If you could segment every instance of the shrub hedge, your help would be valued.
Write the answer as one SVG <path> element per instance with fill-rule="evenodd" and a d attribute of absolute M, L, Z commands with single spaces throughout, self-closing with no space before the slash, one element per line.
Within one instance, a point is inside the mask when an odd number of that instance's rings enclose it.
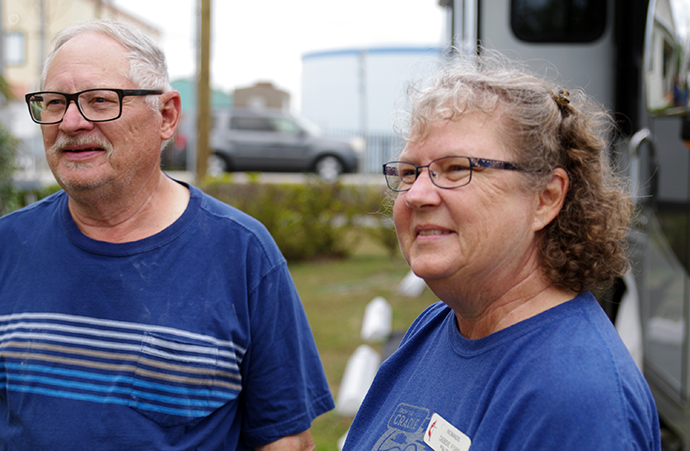
<path fill-rule="evenodd" d="M 18 207 L 18 198 L 17 191 L 13 184 L 12 176 L 14 169 L 14 157 L 17 144 L 16 140 L 6 131 L 4 127 L 0 127 L 0 216 L 10 212 Z"/>
<path fill-rule="evenodd" d="M 356 240 L 360 239 L 363 233 L 368 234 L 377 240 L 393 255 L 397 252 L 398 245 L 385 198 L 385 190 L 379 186 L 359 186 L 323 183 L 314 179 L 303 184 L 261 184 L 254 181 L 247 183 L 233 183 L 230 178 L 205 180 L 199 187 L 208 194 L 243 211 L 257 219 L 266 226 L 288 261 L 300 261 L 321 258 L 341 258 L 349 255 Z"/>
<path fill-rule="evenodd" d="M 399 251 L 397 239 L 391 218 L 387 190 L 379 186 L 360 186 L 324 183 L 315 179 L 302 184 L 270 184 L 258 183 L 254 177 L 249 183 L 234 183 L 230 177 L 218 178 L 208 178 L 198 185 L 208 194 L 243 211 L 257 219 L 266 226 L 284 255 L 290 261 L 301 261 L 325 258 L 343 258 L 349 256 L 358 240 L 364 235 L 370 236 L 384 247 L 393 258 Z M 14 196 L 8 195 L 3 204 L 18 208 L 25 206 L 21 193 L 13 192 Z M 35 194 L 37 199 L 41 199 L 59 190 L 59 186 L 53 185 Z"/>

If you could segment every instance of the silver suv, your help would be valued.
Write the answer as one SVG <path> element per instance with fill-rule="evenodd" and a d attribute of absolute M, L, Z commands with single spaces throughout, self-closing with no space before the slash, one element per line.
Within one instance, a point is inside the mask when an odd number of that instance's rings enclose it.
<path fill-rule="evenodd" d="M 209 161 L 209 174 L 216 174 L 233 171 L 298 172 L 314 172 L 326 181 L 334 181 L 340 174 L 358 171 L 360 155 L 363 149 L 357 140 L 349 141 L 320 137 L 317 127 L 303 119 L 284 112 L 261 109 L 232 109 L 214 111 L 214 122 L 210 138 L 211 154 Z"/>

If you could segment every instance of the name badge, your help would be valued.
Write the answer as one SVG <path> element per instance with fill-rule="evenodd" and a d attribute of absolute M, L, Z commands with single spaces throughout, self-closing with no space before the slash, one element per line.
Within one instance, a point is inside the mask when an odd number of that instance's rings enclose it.
<path fill-rule="evenodd" d="M 424 435 L 424 442 L 435 451 L 468 451 L 471 444 L 471 439 L 444 419 L 439 415 L 434 413 Z"/>

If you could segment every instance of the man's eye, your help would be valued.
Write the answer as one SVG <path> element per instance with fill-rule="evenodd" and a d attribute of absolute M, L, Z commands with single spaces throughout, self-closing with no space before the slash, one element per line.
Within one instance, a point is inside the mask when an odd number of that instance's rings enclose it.
<path fill-rule="evenodd" d="M 113 99 L 105 97 L 94 97 L 90 99 L 89 98 L 89 103 L 94 104 L 108 104 L 115 103 L 117 102 Z"/>

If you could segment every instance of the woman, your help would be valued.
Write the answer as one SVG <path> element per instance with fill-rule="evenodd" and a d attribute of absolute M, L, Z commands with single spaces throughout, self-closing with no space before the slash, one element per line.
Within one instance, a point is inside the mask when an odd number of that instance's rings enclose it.
<path fill-rule="evenodd" d="M 383 364 L 349 432 L 344 450 L 501 450 L 659 450 L 660 442 L 656 409 L 647 384 L 590 290 L 604 287 L 628 269 L 624 243 L 632 208 L 624 187 L 607 162 L 606 141 L 610 120 L 581 94 L 572 97 L 494 56 L 452 64 L 441 70 L 429 87 L 413 94 L 407 144 L 398 160 L 383 166 L 389 187 L 397 192 L 392 212 L 402 252 L 412 269 L 442 301 L 426 309 L 410 328 L 397 351 Z"/>

